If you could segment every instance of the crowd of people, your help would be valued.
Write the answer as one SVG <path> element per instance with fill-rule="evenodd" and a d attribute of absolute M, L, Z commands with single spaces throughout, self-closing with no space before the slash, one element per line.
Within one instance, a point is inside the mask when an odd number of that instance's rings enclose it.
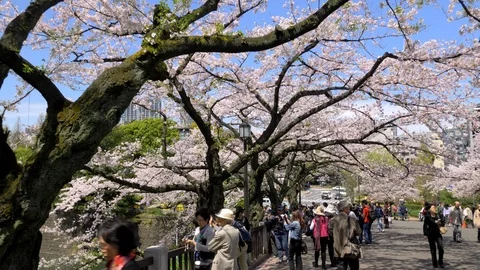
<path fill-rule="evenodd" d="M 194 250 L 194 269 L 209 270 L 247 270 L 248 266 L 247 262 L 248 254 L 252 249 L 250 234 L 250 225 L 248 221 L 244 216 L 244 209 L 238 206 L 235 212 L 229 209 L 223 209 L 214 215 L 211 215 L 208 209 L 199 209 L 195 214 L 194 224 L 197 226 L 191 238 L 187 236 L 183 241 L 186 247 Z M 118 220 L 109 220 L 102 225 L 98 233 L 99 245 L 101 251 L 107 261 L 106 269 L 111 270 L 141 270 L 135 260 L 136 256 L 136 250 L 139 246 L 138 227 L 134 223 Z M 304 225 L 300 216 L 294 214 L 291 222 L 289 222 L 288 228 L 297 233 L 292 235 L 293 242 L 294 247 L 302 239 L 301 229 Z M 296 257 L 301 260 L 300 256 Z"/>
<path fill-rule="evenodd" d="M 314 249 L 313 267 L 327 269 L 327 250 L 330 266 L 339 269 L 359 269 L 361 253 L 360 244 L 369 245 L 373 243 L 371 228 L 374 224 L 380 234 L 390 227 L 394 220 L 404 220 L 408 211 L 402 203 L 398 208 L 392 203 L 376 203 L 364 201 L 359 205 L 353 205 L 346 201 L 340 201 L 336 206 L 325 203 L 320 205 L 302 206 L 290 211 L 285 205 L 272 209 L 266 209 L 265 224 L 269 230 L 276 249 L 274 253 L 278 258 L 278 263 L 288 263 L 290 270 L 303 269 L 302 253 L 306 247 L 303 234 L 312 238 Z M 184 239 L 184 244 L 194 250 L 195 262 L 195 269 L 232 270 L 248 270 L 248 254 L 251 250 L 250 223 L 243 215 L 244 209 L 240 207 L 234 212 L 229 209 L 224 209 L 212 216 L 207 209 L 200 209 L 195 214 L 196 230 L 191 239 Z M 449 226 L 453 227 L 453 241 L 461 242 L 461 229 L 469 224 L 478 228 L 477 241 L 480 242 L 480 204 L 473 210 L 467 207 L 463 209 L 458 201 L 451 207 L 442 203 L 436 204 L 425 203 L 421 215 L 424 222 L 423 233 L 429 244 L 433 268 L 444 268 L 444 260 L 443 235 L 446 231 L 445 227 Z M 123 221 L 112 220 L 104 223 L 98 232 L 99 246 L 107 261 L 107 269 L 135 270 L 139 268 L 135 261 L 135 250 L 139 245 L 138 229 L 135 224 Z"/>

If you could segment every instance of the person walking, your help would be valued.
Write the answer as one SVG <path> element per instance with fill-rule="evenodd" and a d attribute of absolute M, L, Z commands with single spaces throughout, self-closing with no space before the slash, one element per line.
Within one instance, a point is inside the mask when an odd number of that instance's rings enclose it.
<path fill-rule="evenodd" d="M 292 222 L 287 218 L 284 220 L 286 221 L 285 228 L 289 233 L 289 243 L 290 241 L 288 257 L 289 267 L 290 270 L 302 270 L 303 268 L 302 260 L 301 256 L 302 250 L 302 229 L 306 226 L 303 219 L 301 210 L 295 210 L 292 215 Z M 295 256 L 295 261 L 293 260 Z"/>
<path fill-rule="evenodd" d="M 375 209 L 375 214 L 377 221 L 377 226 L 378 232 L 384 232 L 384 224 L 383 226 L 384 213 L 381 206 L 380 205 L 377 201 Z"/>
<path fill-rule="evenodd" d="M 385 228 L 389 228 L 391 216 L 391 210 L 389 204 L 386 202 L 384 205 L 384 220 Z"/>
<path fill-rule="evenodd" d="M 198 224 L 198 227 L 195 233 L 193 240 L 185 240 L 184 242 L 185 244 L 193 246 L 195 251 L 194 253 L 195 265 L 195 269 L 202 269 L 209 270 L 212 268 L 212 264 L 215 254 L 209 250 L 207 244 L 215 237 L 215 232 L 209 224 L 211 216 L 207 208 L 203 208 L 195 212 L 195 218 Z"/>
<path fill-rule="evenodd" d="M 208 250 L 216 253 L 212 263 L 212 270 L 238 270 L 237 259 L 239 255 L 239 245 L 240 233 L 238 229 L 232 226 L 232 223 L 234 219 L 234 213 L 229 209 L 221 209 L 219 213 L 216 214 L 216 223 L 220 228 L 216 232 L 212 240 L 207 243 Z"/>
<path fill-rule="evenodd" d="M 354 243 L 358 243 L 357 238 L 362 232 L 362 230 L 358 224 L 356 219 L 347 215 L 350 211 L 351 204 L 345 201 L 338 202 L 337 208 L 340 213 L 331 220 L 329 224 L 329 229 L 334 236 L 335 241 L 334 244 L 335 256 L 337 259 L 337 270 L 346 270 L 348 267 L 352 270 L 359 270 L 359 258 L 344 258 L 344 250 L 345 244 L 348 240 Z"/>
<path fill-rule="evenodd" d="M 450 211 L 450 219 L 451 223 L 454 228 L 453 233 L 453 238 L 454 242 L 460 242 L 461 240 L 461 232 L 463 217 L 463 212 L 459 201 L 456 201 L 455 204 L 454 208 Z"/>
<path fill-rule="evenodd" d="M 473 214 L 471 209 L 469 208 L 471 207 L 465 207 L 465 209 L 463 211 L 464 221 L 467 229 L 470 224 L 472 225 L 472 229 L 474 227 L 473 224 Z"/>
<path fill-rule="evenodd" d="M 432 262 L 434 268 L 444 268 L 443 255 L 444 257 L 443 238 L 440 232 L 440 226 L 444 226 L 444 222 L 438 217 L 435 205 L 426 205 L 427 214 L 425 217 L 425 225 L 423 226 L 424 230 L 424 235 L 428 240 L 431 254 Z M 438 248 L 438 261 L 436 254 Z"/>
<path fill-rule="evenodd" d="M 319 267 L 318 263 L 320 254 L 321 251 L 321 260 L 322 269 L 326 269 L 326 251 L 328 243 L 329 238 L 328 229 L 328 225 L 329 219 L 326 217 L 323 205 L 314 210 L 315 216 L 311 223 L 310 228 L 313 232 L 314 246 L 315 251 L 314 258 L 313 267 Z"/>
<path fill-rule="evenodd" d="M 451 226 L 450 219 L 450 206 L 447 204 L 445 204 L 443 212 L 444 221 L 447 225 L 448 226 L 450 227 Z"/>
<path fill-rule="evenodd" d="M 480 244 L 480 203 L 479 205 L 478 203 L 477 208 L 474 213 L 474 225 L 477 229 L 477 240 Z"/>
<path fill-rule="evenodd" d="M 107 260 L 106 269 L 109 270 L 141 270 L 140 266 L 136 263 L 135 259 L 136 257 L 135 250 L 139 245 L 138 229 L 136 225 L 128 221 L 114 220 L 108 220 L 100 226 L 98 234 L 99 245 L 102 253 Z"/>

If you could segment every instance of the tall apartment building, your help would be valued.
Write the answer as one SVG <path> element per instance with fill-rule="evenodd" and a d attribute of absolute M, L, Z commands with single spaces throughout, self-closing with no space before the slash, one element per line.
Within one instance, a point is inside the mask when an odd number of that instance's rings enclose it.
<path fill-rule="evenodd" d="M 162 118 L 161 114 L 159 112 L 162 108 L 162 104 L 161 100 L 157 100 L 159 101 L 152 102 L 151 106 L 148 108 L 143 107 L 135 104 L 130 104 L 125 111 L 121 117 L 120 123 L 124 124 L 127 123 L 138 120 L 142 120 L 150 118 Z"/>

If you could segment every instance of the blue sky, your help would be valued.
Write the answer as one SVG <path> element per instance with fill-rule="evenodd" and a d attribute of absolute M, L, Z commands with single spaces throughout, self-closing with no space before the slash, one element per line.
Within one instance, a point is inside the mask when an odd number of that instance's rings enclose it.
<path fill-rule="evenodd" d="M 461 24 L 467 21 L 457 22 L 459 21 L 448 22 L 442 9 L 446 9 L 449 1 L 445 0 L 442 8 L 429 6 L 420 11 L 420 16 L 424 19 L 427 29 L 413 38 L 423 41 L 432 39 L 445 40 L 455 38 L 462 38 L 457 34 Z M 16 112 L 7 112 L 5 124 L 11 127 L 19 120 L 22 126 L 28 126 L 36 123 L 38 116 L 46 111 L 46 103 L 37 91 L 33 91 L 30 96 L 22 101 Z M 256 23 L 261 24 L 270 22 L 272 16 L 285 14 L 286 10 L 280 5 L 273 5 L 274 1 L 269 1 L 269 7 L 265 13 L 250 14 L 241 20 L 241 27 L 250 28 Z M 10 75 L 6 80 L 0 92 L 0 100 L 13 100 L 16 91 L 16 87 L 19 83 L 16 76 Z M 43 51 L 32 51 L 26 46 L 20 54 L 35 65 L 42 65 L 42 59 L 48 57 L 48 52 Z M 391 39 L 383 41 L 386 50 L 391 50 L 394 48 L 400 48 L 404 45 L 401 39 Z M 75 100 L 82 94 L 82 91 L 75 91 L 59 85 L 59 87 L 68 99 Z M 27 5 L 29 1 L 21 1 L 20 9 L 22 9 Z M 384 51 L 377 51 L 374 52 L 382 55 Z M 280 0 L 275 0 L 276 3 L 280 2 Z M 296 0 L 299 3 L 304 1 Z M 379 7 L 373 7 L 379 10 Z M 149 0 L 153 2 L 157 1 Z"/>

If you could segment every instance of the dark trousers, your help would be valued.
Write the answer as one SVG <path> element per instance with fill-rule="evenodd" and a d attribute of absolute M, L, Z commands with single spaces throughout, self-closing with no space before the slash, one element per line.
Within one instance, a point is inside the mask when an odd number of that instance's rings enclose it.
<path fill-rule="evenodd" d="M 478 230 L 477 235 L 477 241 L 480 242 L 480 228 L 476 229 Z"/>
<path fill-rule="evenodd" d="M 444 248 L 443 247 L 443 240 L 442 236 L 437 236 L 439 237 L 428 237 L 428 239 L 432 260 L 433 267 L 434 266 L 438 266 L 438 264 L 442 265 L 443 263 Z M 439 257 L 437 262 L 437 260 L 436 251 L 438 247 L 438 251 Z"/>
<path fill-rule="evenodd" d="M 331 265 L 335 266 L 336 264 L 336 258 L 334 256 L 334 241 L 333 237 L 329 237 L 328 244 L 328 252 L 330 260 Z"/>
<path fill-rule="evenodd" d="M 302 240 L 290 239 L 289 254 L 288 256 L 289 260 L 289 269 L 292 270 L 301 270 L 303 269 L 302 262 L 301 254 L 302 250 Z M 294 259 L 294 255 L 295 257 L 295 262 Z"/>
<path fill-rule="evenodd" d="M 337 270 L 344 270 L 348 269 L 355 270 L 359 270 L 359 259 L 352 259 L 340 258 L 336 258 L 338 262 L 337 266 Z"/>
<path fill-rule="evenodd" d="M 319 257 L 320 255 L 320 251 L 321 253 L 322 266 L 325 265 L 326 265 L 326 252 L 327 246 L 329 242 L 328 237 L 321 237 L 320 240 L 320 250 L 315 250 L 315 255 L 314 260 L 315 258 L 314 265 L 317 266 L 318 264 Z"/>

